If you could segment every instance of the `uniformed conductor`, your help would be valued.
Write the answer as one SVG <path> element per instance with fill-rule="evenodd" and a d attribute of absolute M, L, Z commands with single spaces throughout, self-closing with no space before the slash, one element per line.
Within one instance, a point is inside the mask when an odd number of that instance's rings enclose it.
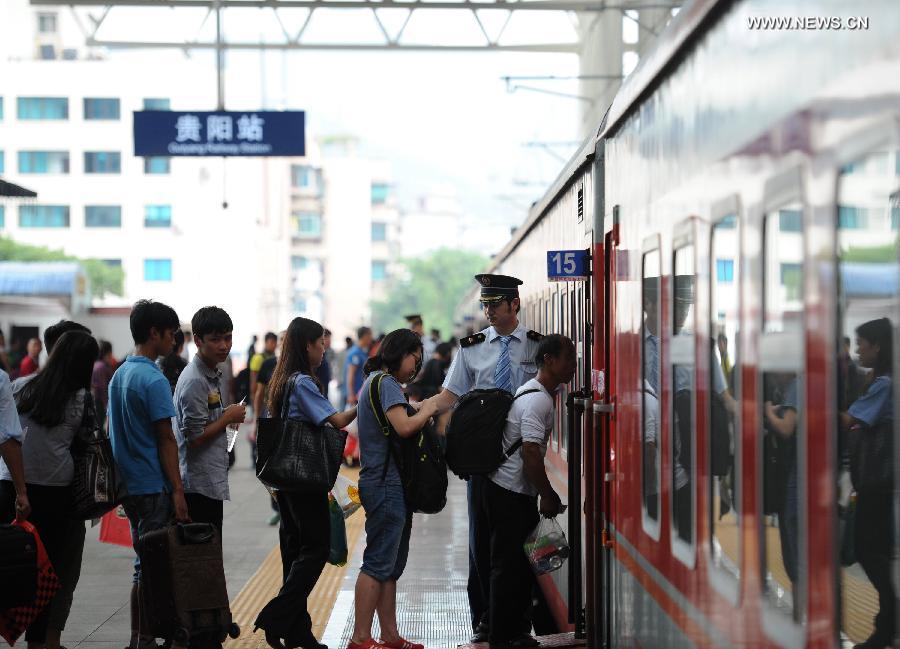
<path fill-rule="evenodd" d="M 520 305 L 518 286 L 523 282 L 515 277 L 491 274 L 481 274 L 474 276 L 481 286 L 480 301 L 490 326 L 482 331 L 461 340 L 459 349 L 449 369 L 441 392 L 436 398 L 442 412 L 452 407 L 459 398 L 474 389 L 500 388 L 514 394 L 519 387 L 537 375 L 535 359 L 541 335 L 524 327 L 518 320 Z M 475 512 L 475 505 L 481 502 L 486 476 L 471 476 L 467 484 L 469 523 L 469 574 L 467 587 L 473 632 L 472 642 L 485 642 L 488 638 L 488 611 L 490 580 L 490 556 L 477 556 L 475 539 L 490 532 L 480 527 Z"/>

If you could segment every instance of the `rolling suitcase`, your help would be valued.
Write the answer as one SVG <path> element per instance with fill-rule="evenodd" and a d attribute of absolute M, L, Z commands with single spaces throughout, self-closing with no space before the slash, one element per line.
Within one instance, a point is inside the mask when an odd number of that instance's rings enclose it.
<path fill-rule="evenodd" d="M 36 597 L 37 575 L 37 549 L 34 536 L 18 525 L 2 524 L 0 528 L 0 585 L 0 612 L 32 603 Z"/>
<path fill-rule="evenodd" d="M 150 628 L 154 636 L 172 641 L 176 646 L 218 646 L 228 635 L 237 638 L 241 630 L 232 621 L 225 581 L 220 534 L 214 526 L 202 523 L 175 524 L 141 536 L 142 597 Z"/>

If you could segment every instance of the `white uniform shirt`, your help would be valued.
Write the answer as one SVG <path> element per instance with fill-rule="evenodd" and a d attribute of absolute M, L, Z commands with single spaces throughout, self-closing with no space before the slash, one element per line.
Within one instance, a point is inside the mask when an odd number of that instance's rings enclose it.
<path fill-rule="evenodd" d="M 495 389 L 495 373 L 502 345 L 499 335 L 492 326 L 482 331 L 486 338 L 484 342 L 465 347 L 460 346 L 446 376 L 443 387 L 459 397 L 474 389 Z M 526 327 L 520 323 L 512 333 L 509 345 L 511 380 L 513 391 L 537 375 L 537 369 L 535 358 L 539 342 L 528 338 Z"/>
<path fill-rule="evenodd" d="M 0 445 L 8 441 L 12 439 L 22 442 L 23 434 L 9 378 L 5 371 L 0 370 Z"/>
<path fill-rule="evenodd" d="M 528 381 L 517 390 L 517 394 L 534 388 L 540 391 L 521 396 L 514 401 L 507 417 L 503 438 L 503 449 L 508 450 L 518 440 L 539 445 L 542 457 L 546 454 L 548 442 L 553 426 L 555 400 L 536 378 Z M 488 478 L 499 486 L 515 492 L 535 497 L 538 492 L 525 475 L 521 446 L 496 470 Z"/>

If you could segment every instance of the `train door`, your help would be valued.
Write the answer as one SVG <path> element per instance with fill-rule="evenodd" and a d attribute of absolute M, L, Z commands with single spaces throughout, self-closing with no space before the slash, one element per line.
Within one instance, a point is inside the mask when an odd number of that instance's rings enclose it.
<path fill-rule="evenodd" d="M 593 566 L 593 531 L 590 524 L 591 492 L 587 487 L 591 482 L 588 459 L 593 454 L 591 397 L 593 304 L 590 273 L 586 280 L 571 286 L 567 294 L 566 305 L 570 326 L 569 333 L 575 345 L 578 362 L 571 393 L 567 396 L 567 458 L 569 485 L 568 531 L 572 547 L 568 570 L 569 600 L 569 622 L 573 624 L 576 638 L 585 638 L 585 602 L 590 603 L 586 588 L 585 571 L 591 571 Z M 583 242 L 589 255 L 593 246 L 593 234 L 590 230 L 584 236 Z"/>

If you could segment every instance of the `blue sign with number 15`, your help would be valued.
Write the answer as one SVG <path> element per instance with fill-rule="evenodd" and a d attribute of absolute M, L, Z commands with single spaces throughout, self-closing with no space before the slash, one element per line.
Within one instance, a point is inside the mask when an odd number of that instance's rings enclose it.
<path fill-rule="evenodd" d="M 588 250 L 566 250 L 562 251 L 547 251 L 548 281 L 579 281 L 586 280 L 588 276 Z"/>

